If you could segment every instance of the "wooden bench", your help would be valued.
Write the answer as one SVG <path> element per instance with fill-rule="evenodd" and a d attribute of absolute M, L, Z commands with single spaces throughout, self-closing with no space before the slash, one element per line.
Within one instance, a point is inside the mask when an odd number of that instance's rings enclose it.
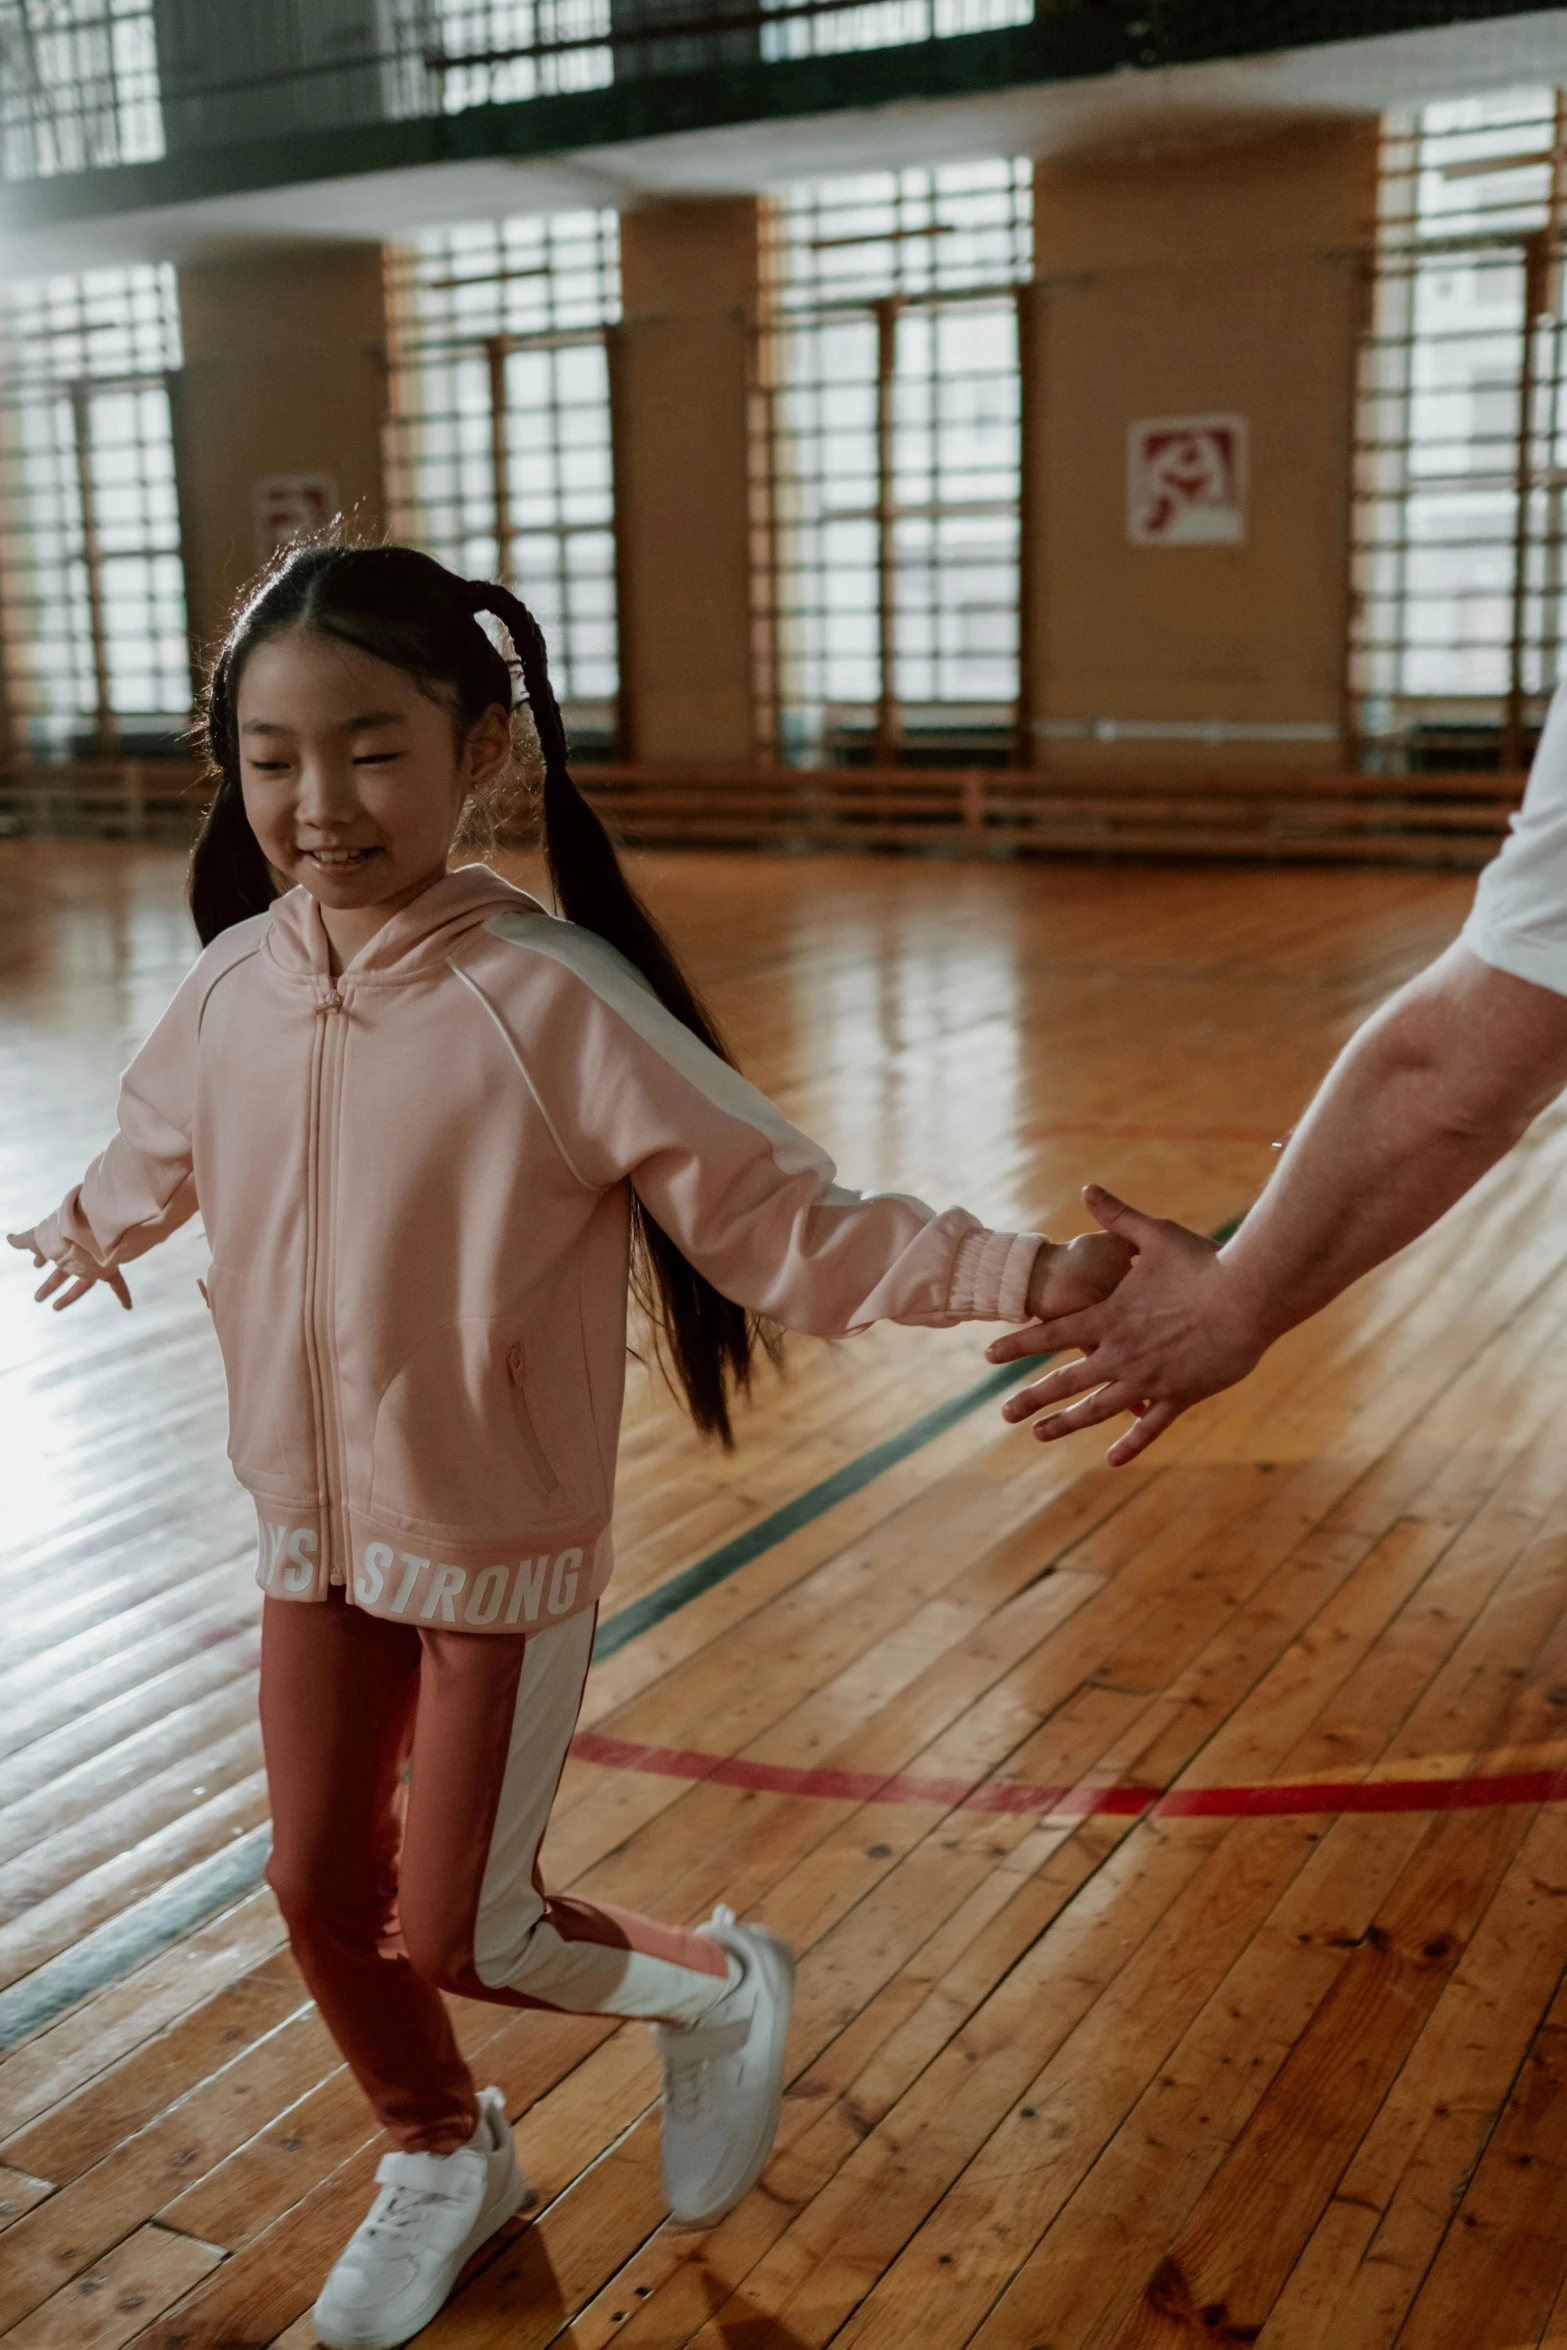
<path fill-rule="evenodd" d="M 202 806 L 193 768 L 176 761 L 73 761 L 0 767 L 0 835 L 187 840 L 193 836 Z"/>
<path fill-rule="evenodd" d="M 758 769 L 597 766 L 578 770 L 582 789 L 628 843 L 828 848 L 935 845 L 959 854 L 1078 853 L 1413 863 L 1476 870 L 1495 854 L 1526 780 L 1518 773 L 1444 773 L 1380 776 L 1328 771 L 1110 774 L 1068 777 L 1015 769 Z"/>
<path fill-rule="evenodd" d="M 1395 863 L 1477 870 L 1494 855 L 1523 791 L 1523 774 L 1474 772 L 1379 776 L 1328 771 L 1105 774 L 1072 777 L 1014 769 L 757 768 L 746 766 L 611 765 L 580 765 L 576 778 L 589 799 L 628 845 L 819 849 L 924 847 L 962 856 L 1036 853 Z M 191 771 L 172 763 L 121 761 L 37 765 L 0 770 L 0 834 L 187 840 L 194 831 L 201 803 Z"/>

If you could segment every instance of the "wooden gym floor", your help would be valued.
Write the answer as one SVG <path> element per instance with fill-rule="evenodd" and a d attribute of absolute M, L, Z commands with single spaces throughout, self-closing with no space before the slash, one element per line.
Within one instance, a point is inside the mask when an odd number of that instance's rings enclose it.
<path fill-rule="evenodd" d="M 1045 1452 L 997 1423 L 976 1333 L 879 1332 L 846 1348 L 795 1347 L 791 1380 L 760 1394 L 732 1460 L 704 1451 L 647 1381 L 633 1390 L 610 1630 L 547 1847 L 553 1880 L 694 1921 L 720 1896 L 791 1934 L 802 1954 L 790 2097 L 764 2185 L 705 2237 L 661 2224 L 652 2061 L 644 2030 L 463 2005 L 459 2024 L 481 2080 L 503 2084 L 539 2205 L 498 2237 L 424 2341 L 456 2350 L 621 2343 L 643 2350 L 1126 2350 L 1259 2342 L 1269 2350 L 1506 2350 L 1567 2341 L 1567 1443 L 1567 1135 L 1554 1116 L 1434 1236 L 1276 1352 L 1249 1386 L 1192 1417 L 1137 1470 L 1107 1473 L 1098 1436 Z M 9 2350 L 309 2344 L 312 2294 L 366 2204 L 378 2148 L 296 1978 L 264 1887 L 249 1514 L 222 1461 L 222 1383 L 187 1234 L 133 1271 L 134 1317 L 99 1295 L 59 1320 L 33 1310 L 20 1259 L 0 1285 L 0 1441 L 6 1452 L 0 1804 L 0 2339 Z M 846 1177 L 1065 1231 L 1088 1173 L 1205 1228 L 1244 1209 L 1319 1070 L 1362 1014 L 1457 929 L 1470 885 L 1421 875 L 689 857 L 642 867 L 757 1077 L 838 1155 Z M 18 843 L 0 846 L 5 1218 L 22 1224 L 51 1205 L 107 1131 L 114 1077 L 190 954 L 172 851 Z"/>

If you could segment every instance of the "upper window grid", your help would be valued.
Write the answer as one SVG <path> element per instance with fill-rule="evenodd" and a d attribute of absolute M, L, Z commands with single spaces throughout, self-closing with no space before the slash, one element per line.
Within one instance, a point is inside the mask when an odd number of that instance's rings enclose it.
<path fill-rule="evenodd" d="M 771 491 L 766 604 L 778 744 L 786 757 L 902 756 L 917 733 L 961 756 L 1004 756 L 1012 743 L 1018 675 L 1020 404 L 1015 287 L 1032 273 L 1032 169 L 1026 162 L 995 161 L 926 172 L 866 175 L 791 192 L 773 205 L 766 254 Z"/>
<path fill-rule="evenodd" d="M 1364 753 L 1374 761 L 1451 757 L 1523 759 L 1558 673 L 1564 620 L 1562 470 L 1567 453 L 1567 397 L 1561 329 L 1544 298 L 1561 267 L 1561 100 L 1546 89 L 1434 105 L 1385 125 L 1381 217 L 1373 331 L 1363 347 L 1357 431 L 1351 677 Z"/>
<path fill-rule="evenodd" d="M 23 739 L 40 755 L 118 747 L 130 733 L 165 737 L 189 717 L 190 677 L 168 382 L 181 357 L 173 274 L 167 267 L 143 267 L 19 285 L 0 296 L 0 568 L 3 572 L 6 686 Z"/>
<path fill-rule="evenodd" d="M 581 748 L 609 748 L 617 687 L 612 474 L 605 329 L 619 316 L 618 222 L 607 212 L 523 219 L 428 233 L 389 264 L 394 328 L 389 482 L 393 528 L 468 576 L 501 576 L 535 610 L 549 643 L 553 677 Z"/>

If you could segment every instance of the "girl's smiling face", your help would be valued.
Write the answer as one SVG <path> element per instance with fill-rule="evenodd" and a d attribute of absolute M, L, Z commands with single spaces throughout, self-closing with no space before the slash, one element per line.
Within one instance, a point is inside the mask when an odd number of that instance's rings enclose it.
<path fill-rule="evenodd" d="M 264 641 L 245 664 L 235 704 L 245 814 L 270 865 L 288 881 L 302 885 L 318 900 L 334 948 L 350 956 L 400 907 L 442 875 L 469 795 L 495 776 L 511 751 L 507 715 L 495 706 L 459 741 L 449 705 L 431 698 L 408 673 L 344 641 L 295 628 Z"/>

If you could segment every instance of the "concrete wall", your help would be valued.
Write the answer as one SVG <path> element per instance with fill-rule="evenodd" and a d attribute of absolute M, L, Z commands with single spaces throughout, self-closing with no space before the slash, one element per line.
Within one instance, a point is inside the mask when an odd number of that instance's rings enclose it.
<path fill-rule="evenodd" d="M 1375 196 L 1375 124 L 1309 130 L 1150 161 L 1049 162 L 1036 177 L 1037 298 L 1028 370 L 1033 477 L 1025 524 L 1033 566 L 1027 669 L 1036 721 L 1195 721 L 1333 727 L 1339 720 L 1345 620 L 1353 339 L 1358 293 L 1349 250 L 1369 233 Z M 1126 435 L 1132 419 L 1235 411 L 1249 418 L 1251 479 L 1247 540 L 1236 546 L 1132 546 L 1126 537 Z M 1334 741 L 1079 741 L 1035 730 L 1037 753 L 1053 767 L 1336 764 Z"/>
<path fill-rule="evenodd" d="M 176 460 L 192 634 L 200 647 L 220 634 L 234 598 L 259 565 L 255 487 L 262 478 L 288 474 L 331 476 L 351 525 L 373 536 L 385 527 L 380 434 L 385 405 L 383 288 L 379 245 L 357 244 L 271 247 L 262 255 L 185 265 L 177 273 L 185 366 L 175 413 Z"/>
<path fill-rule="evenodd" d="M 753 200 L 674 200 L 627 212 L 621 222 L 624 320 L 612 353 L 624 751 L 636 760 L 721 760 L 748 756 L 752 748 L 751 644 L 746 443 L 746 331 L 758 287 L 757 209 Z"/>

